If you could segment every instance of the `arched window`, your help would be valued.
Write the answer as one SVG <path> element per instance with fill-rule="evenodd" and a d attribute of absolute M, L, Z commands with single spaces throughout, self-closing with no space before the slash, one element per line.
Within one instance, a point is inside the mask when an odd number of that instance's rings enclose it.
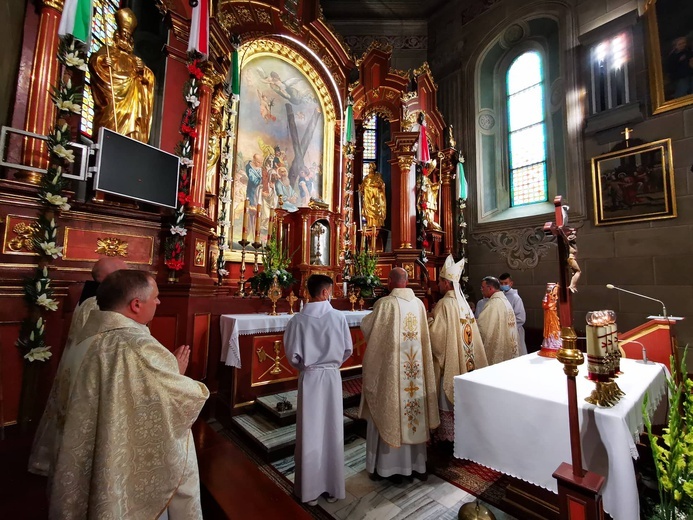
<path fill-rule="evenodd" d="M 92 35 L 91 46 L 89 50 L 89 56 L 100 48 L 111 36 L 116 29 L 115 17 L 115 13 L 119 7 L 119 0 L 95 0 L 93 5 L 92 30 Z M 87 137 L 95 139 L 92 135 L 93 131 L 94 103 L 91 92 L 90 83 L 91 79 L 88 71 L 85 75 L 84 95 L 83 99 L 80 129 L 81 133 Z"/>
<path fill-rule="evenodd" d="M 377 163 L 378 159 L 377 150 L 378 150 L 377 121 L 377 114 L 373 114 L 363 121 L 363 147 L 364 145 L 363 158 L 364 162 L 363 169 L 363 173 L 368 172 L 370 163 Z"/>
<path fill-rule="evenodd" d="M 522 54 L 513 61 L 508 69 L 506 77 L 508 160 L 510 179 L 510 207 L 546 202 L 548 198 L 547 175 L 547 140 L 544 79 L 542 57 L 538 51 L 531 50 Z"/>

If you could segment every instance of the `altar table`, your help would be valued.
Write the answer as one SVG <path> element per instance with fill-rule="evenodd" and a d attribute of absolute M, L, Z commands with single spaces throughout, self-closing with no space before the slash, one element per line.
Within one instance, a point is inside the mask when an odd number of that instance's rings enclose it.
<path fill-rule="evenodd" d="M 288 322 L 296 314 L 281 313 L 275 316 L 264 314 L 225 314 L 220 316 L 220 325 L 222 342 L 221 347 L 221 360 L 228 366 L 241 368 L 239 335 L 252 335 L 284 331 Z M 358 327 L 365 316 L 369 314 L 370 310 L 363 311 L 340 311 L 345 315 L 349 327 Z"/>
<path fill-rule="evenodd" d="M 455 377 L 454 384 L 455 441 L 454 456 L 467 459 L 557 493 L 557 481 L 551 476 L 562 462 L 571 462 L 567 394 L 567 380 L 560 362 L 554 359 L 541 357 L 534 353 Z M 652 415 L 667 392 L 666 377 L 668 371 L 662 364 L 624 359 L 620 360 L 622 373 L 616 382 L 626 395 L 612 408 L 599 408 L 583 400 L 594 390 L 594 383 L 586 379 L 587 362 L 580 366 L 576 380 L 584 469 L 607 477 L 602 492 L 604 508 L 615 520 L 639 520 L 639 507 L 633 459 L 638 457 L 635 441 L 643 429 L 642 405 L 645 392 L 649 393 L 648 412 Z"/>

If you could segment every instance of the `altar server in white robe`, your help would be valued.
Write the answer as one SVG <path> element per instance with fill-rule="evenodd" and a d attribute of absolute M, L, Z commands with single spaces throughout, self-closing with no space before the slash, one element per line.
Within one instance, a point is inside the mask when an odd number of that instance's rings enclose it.
<path fill-rule="evenodd" d="M 482 280 L 481 289 L 483 296 L 489 299 L 478 318 L 478 325 L 484 345 L 489 365 L 499 363 L 519 356 L 518 343 L 518 335 L 514 311 L 511 305 L 500 288 L 500 284 L 497 278 L 488 275 Z"/>
<path fill-rule="evenodd" d="M 345 498 L 343 408 L 342 383 L 339 368 L 350 357 L 353 349 L 349 327 L 343 313 L 334 309 L 330 302 L 333 286 L 332 279 L 324 275 L 311 275 L 306 284 L 311 299 L 288 323 L 284 334 L 284 345 L 287 361 L 299 371 L 294 492 L 301 501 L 316 506 L 318 497 L 326 492 L 328 503 Z"/>
<path fill-rule="evenodd" d="M 439 426 L 436 381 L 425 307 L 410 288 L 406 288 L 408 277 L 405 269 L 395 268 L 389 273 L 388 284 L 390 295 L 377 301 L 371 314 L 364 318 L 361 325 L 367 344 L 362 371 L 363 388 L 359 415 L 368 421 L 366 468 L 372 479 L 391 477 L 396 481 L 403 476 L 413 475 L 422 479 L 426 479 L 426 444 L 430 437 L 429 431 Z"/>

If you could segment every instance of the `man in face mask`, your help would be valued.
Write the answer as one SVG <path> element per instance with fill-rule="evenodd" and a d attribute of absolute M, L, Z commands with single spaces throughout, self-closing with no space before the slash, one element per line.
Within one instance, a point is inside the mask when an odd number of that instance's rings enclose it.
<path fill-rule="evenodd" d="M 525 342 L 525 332 L 523 326 L 526 320 L 526 314 L 523 302 L 517 290 L 513 288 L 513 281 L 509 273 L 504 273 L 499 276 L 500 287 L 513 308 L 515 315 L 518 334 L 518 345 L 519 355 L 528 354 Z"/>

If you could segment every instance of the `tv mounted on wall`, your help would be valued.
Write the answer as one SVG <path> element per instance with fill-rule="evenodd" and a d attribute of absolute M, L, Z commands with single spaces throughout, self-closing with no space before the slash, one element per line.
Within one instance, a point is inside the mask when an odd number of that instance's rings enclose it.
<path fill-rule="evenodd" d="M 179 157 L 102 127 L 99 132 L 97 159 L 97 169 L 93 189 L 108 193 L 164 207 L 176 208 L 177 202 L 179 170 Z"/>

